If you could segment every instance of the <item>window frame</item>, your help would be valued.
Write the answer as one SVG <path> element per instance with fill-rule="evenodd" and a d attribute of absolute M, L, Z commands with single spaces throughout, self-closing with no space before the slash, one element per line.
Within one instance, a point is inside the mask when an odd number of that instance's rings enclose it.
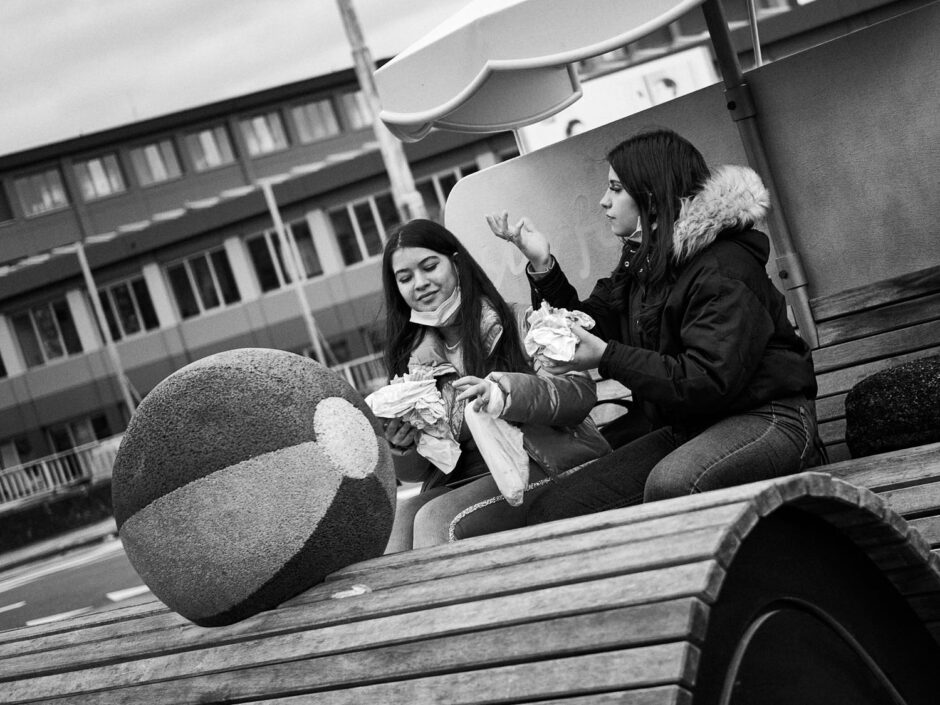
<path fill-rule="evenodd" d="M 280 251 L 280 239 L 275 228 L 269 228 L 244 237 L 244 242 L 255 279 L 262 294 L 281 291 L 292 284 L 288 279 L 287 266 Z M 285 223 L 285 231 L 288 241 L 288 245 L 300 258 L 300 262 L 294 264 L 301 266 L 300 281 L 308 281 L 324 276 L 322 264 L 313 236 L 313 231 L 304 217 Z M 265 289 L 258 273 L 258 266 L 251 253 L 248 243 L 262 239 L 272 264 L 277 281 L 277 285 L 271 288 Z M 294 225 L 303 222 L 308 229 L 312 246 L 318 262 L 320 271 L 312 274 L 307 271 L 293 228 Z"/>
<path fill-rule="evenodd" d="M 104 310 L 106 320 L 112 339 L 116 342 L 140 337 L 160 328 L 159 317 L 154 306 L 146 280 L 142 275 L 136 275 L 117 280 L 98 287 L 97 294 Z M 137 332 L 128 333 L 125 329 L 124 323 L 118 306 L 114 298 L 113 290 L 121 285 L 127 288 L 134 310 L 134 314 L 140 323 L 140 328 Z M 142 283 L 151 299 L 150 306 L 156 322 L 155 326 L 147 327 L 146 318 L 133 286 L 137 281 Z M 115 336 L 114 327 L 118 329 L 119 335 Z M 111 327 L 111 321 L 115 323 Z"/>
<path fill-rule="evenodd" d="M 128 157 L 138 184 L 141 188 L 149 188 L 180 179 L 184 177 L 184 170 L 177 143 L 172 137 L 166 137 L 132 147 L 128 151 Z M 156 148 L 159 155 L 165 171 L 169 174 L 164 152 L 160 147 L 166 144 L 175 164 L 176 173 L 161 179 L 154 178 L 146 182 L 135 159 L 135 153 L 140 153 L 142 162 L 152 173 L 148 176 L 153 177 L 152 171 L 145 155 L 148 148 Z"/>
<path fill-rule="evenodd" d="M 355 207 L 368 202 L 371 215 L 378 228 L 378 232 L 380 243 L 383 247 L 388 238 L 388 233 L 382 220 L 375 198 L 385 195 L 391 196 L 390 191 L 384 191 L 359 198 L 328 209 L 326 213 L 335 240 L 337 234 L 330 215 L 336 211 L 345 210 L 352 227 L 361 258 L 355 262 L 349 263 L 343 262 L 344 267 L 348 268 L 383 256 L 381 250 L 375 254 L 370 254 L 368 250 L 358 217 L 356 216 Z"/>
<path fill-rule="evenodd" d="M 238 157 L 232 135 L 226 123 L 220 122 L 184 134 L 183 141 L 186 151 L 194 172 L 203 173 L 229 166 L 238 162 Z M 224 135 L 229 159 L 224 159 L 218 163 L 199 166 L 199 156 L 193 150 L 193 144 L 198 146 L 204 159 L 206 154 L 200 136 L 208 132 L 212 136 L 217 151 L 221 153 L 226 150 L 219 150 L 220 145 L 217 138 L 219 134 Z"/>
<path fill-rule="evenodd" d="M 243 295 L 234 276 L 234 271 L 224 246 L 216 246 L 169 262 L 163 266 L 162 272 L 178 316 L 181 321 L 196 319 L 209 313 L 223 310 L 242 303 Z M 189 286 L 198 310 L 195 314 L 188 316 L 184 315 L 170 275 L 170 270 L 178 266 L 182 266 Z M 215 294 L 218 300 L 218 306 L 206 307 L 198 281 L 191 262 L 200 258 L 204 259 L 207 263 Z M 236 298 L 227 302 L 212 255 L 219 253 L 224 256 L 229 268 L 235 290 Z"/>
<path fill-rule="evenodd" d="M 58 165 L 53 167 L 17 176 L 13 180 L 13 185 L 21 210 L 26 218 L 32 218 L 67 209 L 71 206 L 71 199 L 61 170 Z M 34 181 L 41 178 L 44 180 L 44 185 L 48 186 L 44 179 L 51 174 L 57 180 L 58 190 L 62 197 L 62 202 L 53 203 L 50 207 L 39 210 L 31 210 L 28 206 L 22 185 L 32 190 Z M 53 189 L 49 192 L 55 194 L 57 190 Z"/>
<path fill-rule="evenodd" d="M 343 130 L 336 104 L 331 96 L 313 99 L 300 103 L 296 103 L 288 106 L 287 111 L 292 127 L 296 134 L 298 144 L 305 145 L 319 142 L 341 134 Z M 304 132 L 307 124 L 312 125 L 324 124 L 318 121 L 309 120 L 303 126 L 297 118 L 298 114 L 304 115 L 305 121 L 309 116 L 308 107 L 322 104 L 328 106 L 332 120 L 333 131 L 328 130 L 321 136 L 312 136 L 309 140 L 304 138 Z"/>
<path fill-rule="evenodd" d="M 27 369 L 37 368 L 86 353 L 85 352 L 71 309 L 65 296 L 61 296 L 32 305 L 14 312 L 10 316 L 14 336 L 18 345 Z M 36 309 L 47 309 L 56 334 L 57 342 L 62 352 L 62 355 L 50 356 L 47 352 L 47 345 L 35 315 Z M 33 338 L 41 361 L 31 364 L 18 329 L 17 319 L 26 314 Z M 77 350 L 71 350 L 68 336 L 64 332 L 56 310 L 54 306 L 60 303 L 64 305 L 64 310 L 68 313 L 75 336 L 74 343 Z"/>
<path fill-rule="evenodd" d="M 87 204 L 126 193 L 128 189 L 127 179 L 124 174 L 118 152 L 105 152 L 92 157 L 79 159 L 72 162 L 72 167 L 82 199 Z M 99 163 L 110 190 L 105 193 L 98 192 L 96 178 L 90 165 L 94 163 Z M 109 164 L 113 164 L 113 173 L 108 169 Z M 86 189 L 86 185 L 92 189 L 93 193 L 89 193 Z M 116 185 L 112 182 L 116 179 Z"/>
<path fill-rule="evenodd" d="M 288 135 L 283 117 L 279 109 L 274 109 L 263 112 L 255 113 L 238 119 L 238 126 L 249 158 L 258 158 L 284 151 L 290 148 L 291 144 Z M 283 140 L 283 144 L 276 144 L 270 149 L 262 149 L 264 140 L 259 140 L 254 124 L 258 120 L 263 120 L 269 136 L 276 142 L 278 137 Z M 255 143 L 257 152 L 253 147 Z M 271 128 L 276 124 L 276 129 Z"/>

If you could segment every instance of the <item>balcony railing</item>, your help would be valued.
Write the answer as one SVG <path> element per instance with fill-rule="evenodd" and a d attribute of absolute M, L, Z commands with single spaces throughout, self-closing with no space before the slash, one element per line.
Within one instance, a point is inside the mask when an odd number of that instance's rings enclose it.
<path fill-rule="evenodd" d="M 122 436 L 118 435 L 99 442 L 92 443 L 6 469 L 0 469 L 0 507 L 25 500 L 34 500 L 86 482 L 110 477 L 113 464 Z M 334 366 L 334 370 L 345 377 L 350 384 L 364 396 L 385 383 L 386 375 L 382 353 L 377 353 Z"/>
<path fill-rule="evenodd" d="M 91 443 L 20 465 L 0 470 L 0 505 L 54 494 L 66 488 L 102 478 L 110 477 L 113 463 L 122 435 L 118 435 L 104 440 Z"/>
<path fill-rule="evenodd" d="M 374 391 L 379 387 L 385 384 L 387 376 L 382 352 L 380 352 L 330 367 L 335 371 L 344 376 L 351 385 L 362 394 L 366 395 Z"/>

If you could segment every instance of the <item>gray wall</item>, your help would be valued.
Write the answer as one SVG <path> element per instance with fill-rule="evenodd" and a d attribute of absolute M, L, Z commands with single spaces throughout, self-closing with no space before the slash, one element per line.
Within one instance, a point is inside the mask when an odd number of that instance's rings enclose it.
<path fill-rule="evenodd" d="M 796 246 L 803 257 L 813 298 L 940 263 L 936 234 L 940 148 L 937 129 L 940 98 L 935 55 L 936 38 L 940 35 L 940 4 L 936 3 L 748 72 L 771 165 Z M 444 222 L 464 240 L 510 300 L 528 301 L 528 289 L 522 274 L 523 259 L 512 247 L 490 234 L 482 214 L 508 208 L 511 217 L 528 214 L 551 239 L 554 251 L 582 295 L 615 265 L 618 249 L 598 205 L 606 180 L 605 150 L 637 130 L 655 125 L 673 128 L 699 146 L 709 163 L 747 163 L 737 131 L 725 108 L 722 86 L 716 85 L 491 168 L 460 181 L 448 200 Z"/>

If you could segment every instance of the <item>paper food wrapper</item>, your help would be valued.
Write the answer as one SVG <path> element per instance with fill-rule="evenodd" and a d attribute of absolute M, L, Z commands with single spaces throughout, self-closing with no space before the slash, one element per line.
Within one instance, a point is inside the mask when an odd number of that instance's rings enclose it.
<path fill-rule="evenodd" d="M 365 401 L 375 415 L 381 418 L 399 418 L 415 427 L 419 432 L 416 447 L 417 452 L 447 474 L 453 470 L 460 455 L 460 449 L 447 422 L 445 403 L 436 385 L 435 376 L 452 372 L 453 368 L 448 365 L 432 370 L 418 369 L 396 378 L 366 397 Z"/>
<path fill-rule="evenodd" d="M 527 354 L 532 357 L 539 353 L 553 360 L 566 362 L 572 360 L 579 340 L 570 329 L 573 322 L 587 330 L 594 327 L 594 319 L 580 311 L 569 311 L 563 308 L 552 308 L 544 300 L 540 308 L 532 312 L 528 317 L 529 329 L 524 340 L 524 346 Z"/>
<path fill-rule="evenodd" d="M 494 417 L 486 411 L 475 411 L 472 404 L 467 404 L 464 414 L 467 425 L 482 456 L 501 493 L 512 507 L 519 506 L 522 502 L 529 475 L 529 458 L 523 447 L 523 434 L 520 429 L 501 419 Z"/>

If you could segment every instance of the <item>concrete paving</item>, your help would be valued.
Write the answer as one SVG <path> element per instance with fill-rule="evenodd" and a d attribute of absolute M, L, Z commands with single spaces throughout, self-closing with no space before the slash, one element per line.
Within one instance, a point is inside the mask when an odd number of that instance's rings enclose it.
<path fill-rule="evenodd" d="M 64 553 L 70 550 L 101 541 L 110 536 L 117 534 L 116 524 L 112 517 L 92 525 L 63 534 L 59 536 L 44 540 L 19 549 L 0 554 L 0 572 L 24 565 L 32 562 Z"/>

